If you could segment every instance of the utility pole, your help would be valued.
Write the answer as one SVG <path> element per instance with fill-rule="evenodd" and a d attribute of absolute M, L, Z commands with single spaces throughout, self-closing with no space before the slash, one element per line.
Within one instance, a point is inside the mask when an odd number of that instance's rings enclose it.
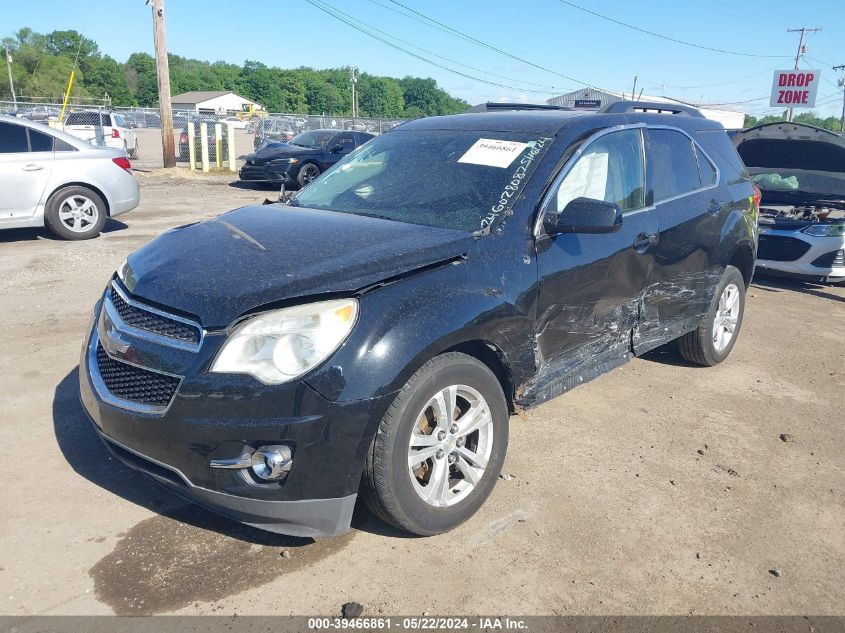
<path fill-rule="evenodd" d="M 842 114 L 840 120 L 840 132 L 845 132 L 845 77 L 839 79 L 838 84 L 843 90 L 843 103 Z M 845 65 L 833 66 L 833 70 L 845 70 Z"/>
<path fill-rule="evenodd" d="M 805 33 L 822 31 L 822 28 L 812 28 L 800 27 L 802 28 L 791 29 L 787 29 L 787 32 L 800 32 L 800 38 L 795 60 L 794 69 L 798 71 L 800 57 L 805 50 L 804 43 Z M 787 113 L 787 120 L 792 122 L 793 116 L 793 107 L 789 106 Z"/>
<path fill-rule="evenodd" d="M 633 87 L 631 95 L 631 99 L 632 101 L 636 100 L 636 88 L 637 84 L 638 76 L 635 76 L 634 79 L 633 83 Z"/>
<path fill-rule="evenodd" d="M 8 46 L 5 47 L 6 57 L 6 61 L 10 88 L 13 104 L 16 111 L 17 109 L 16 94 L 15 94 L 13 78 L 11 67 L 12 61 L 12 57 L 10 52 Z"/>
<path fill-rule="evenodd" d="M 353 127 L 357 116 L 357 99 L 356 90 L 357 76 L 356 78 L 357 67 L 350 67 L 351 77 L 352 99 L 352 109 Z"/>
<path fill-rule="evenodd" d="M 164 0 L 147 0 L 147 4 L 151 4 L 153 21 L 157 80 L 161 124 L 163 163 L 165 168 L 176 166 L 170 87 L 169 68 L 167 53 L 164 18 Z"/>

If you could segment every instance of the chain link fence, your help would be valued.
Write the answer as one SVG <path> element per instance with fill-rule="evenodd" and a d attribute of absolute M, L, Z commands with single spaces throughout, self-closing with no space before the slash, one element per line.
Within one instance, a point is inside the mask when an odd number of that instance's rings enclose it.
<path fill-rule="evenodd" d="M 213 113 L 173 110 L 174 137 L 177 165 L 189 166 L 190 136 L 189 123 L 193 123 L 194 155 L 198 163 L 203 155 L 201 128 L 205 125 L 208 156 L 211 166 L 228 167 L 230 138 L 234 138 L 236 161 L 242 161 L 245 155 L 256 150 L 268 142 L 288 142 L 302 132 L 321 129 L 358 131 L 378 135 L 402 123 L 405 119 L 392 119 L 342 116 L 255 112 Z M 62 105 L 57 103 L 19 102 L 15 104 L 9 101 L 0 101 L 0 113 L 40 122 L 64 130 L 93 144 L 124 149 L 139 168 L 161 167 L 160 116 L 158 108 L 122 107 L 111 107 L 101 104 L 69 104 L 60 123 Z M 228 134 L 231 127 L 235 134 Z"/>

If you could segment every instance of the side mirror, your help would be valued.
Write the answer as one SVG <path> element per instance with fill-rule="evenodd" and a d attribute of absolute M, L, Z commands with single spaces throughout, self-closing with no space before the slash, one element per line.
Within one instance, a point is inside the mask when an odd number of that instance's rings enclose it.
<path fill-rule="evenodd" d="M 331 147 L 331 153 L 342 153 L 344 149 L 343 145 L 337 144 Z"/>
<path fill-rule="evenodd" d="M 551 235 L 562 233 L 590 233 L 594 234 L 609 233 L 619 230 L 622 224 L 622 215 L 621 208 L 613 203 L 583 197 L 579 197 L 569 202 L 560 214 L 549 213 L 545 216 L 543 222 L 546 232 Z"/>

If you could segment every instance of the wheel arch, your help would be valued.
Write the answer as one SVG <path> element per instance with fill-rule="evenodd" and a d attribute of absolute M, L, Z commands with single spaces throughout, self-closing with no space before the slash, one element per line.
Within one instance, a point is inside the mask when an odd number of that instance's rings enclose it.
<path fill-rule="evenodd" d="M 432 356 L 432 358 L 450 352 L 459 352 L 472 357 L 481 362 L 491 370 L 498 380 L 506 399 L 509 411 L 514 412 L 514 385 L 513 376 L 510 366 L 501 349 L 492 343 L 479 339 L 471 339 L 442 350 Z"/>
<path fill-rule="evenodd" d="M 750 245 L 746 244 L 739 244 L 736 248 L 727 263 L 732 266 L 736 267 L 742 275 L 747 289 L 750 284 L 754 272 L 755 264 L 754 254 Z"/>
<path fill-rule="evenodd" d="M 111 218 L 111 204 L 108 196 L 102 189 L 88 182 L 74 181 L 66 182 L 55 186 L 45 199 L 45 216 L 46 214 L 46 206 L 50 199 L 59 191 L 65 188 L 77 186 L 86 188 L 91 190 L 99 196 L 105 202 L 107 216 Z"/>

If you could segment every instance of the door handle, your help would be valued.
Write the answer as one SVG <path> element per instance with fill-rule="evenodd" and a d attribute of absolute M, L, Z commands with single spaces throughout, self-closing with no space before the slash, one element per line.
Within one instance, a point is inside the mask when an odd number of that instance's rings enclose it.
<path fill-rule="evenodd" d="M 638 235 L 636 241 L 632 244 L 633 249 L 639 252 L 643 252 L 658 242 L 658 238 L 657 234 L 647 234 L 643 232 Z"/>
<path fill-rule="evenodd" d="M 714 200 L 711 200 L 708 209 L 708 213 L 715 215 L 722 211 L 725 206 L 725 203 Z"/>
<path fill-rule="evenodd" d="M 34 164 L 27 164 L 29 165 L 25 165 L 22 169 L 25 171 L 30 171 L 28 172 L 43 170 L 44 168 L 43 166 Z"/>

